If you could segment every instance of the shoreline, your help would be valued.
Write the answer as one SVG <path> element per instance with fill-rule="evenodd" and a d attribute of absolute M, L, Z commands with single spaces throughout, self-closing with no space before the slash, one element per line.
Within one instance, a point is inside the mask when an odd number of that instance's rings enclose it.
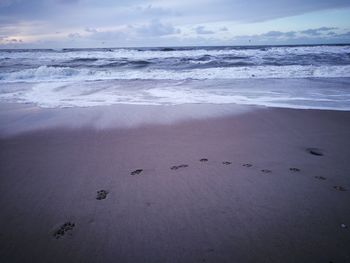
<path fill-rule="evenodd" d="M 121 104 L 101 106 L 87 107 L 49 108 L 42 108 L 33 104 L 7 103 L 0 103 L 0 137 L 6 138 L 26 133 L 49 129 L 75 129 L 84 128 L 96 130 L 125 129 L 131 129 L 146 126 L 169 125 L 190 121 L 229 117 L 239 115 L 259 109 L 266 109 L 266 107 L 258 106 L 252 106 L 233 104 L 186 104 L 166 106 L 154 105 L 143 105 Z"/>
<path fill-rule="evenodd" d="M 89 116 L 76 114 L 65 120 L 57 127 L 41 121 L 48 119 L 55 122 L 70 115 L 48 114 L 46 110 L 39 112 L 25 110 L 11 116 L 1 114 L 1 128 L 7 123 L 11 135 L 19 124 L 39 123 L 38 128 L 0 138 L 0 206 L 2 210 L 0 220 L 0 261 L 9 262 L 134 262 L 339 262 L 350 261 L 350 212 L 349 208 L 350 175 L 350 111 L 302 110 L 253 107 L 213 108 L 207 111 L 201 108 L 194 114 L 191 106 L 178 115 L 155 110 L 146 112 L 140 120 L 153 123 L 138 122 L 133 126 L 95 126 L 91 123 L 112 120 L 100 114 Z M 120 121 L 121 112 L 114 121 Z M 145 116 L 151 112 L 158 115 Z M 172 118 L 161 118 L 167 114 Z M 113 116 L 113 110 L 107 116 Z"/>
<path fill-rule="evenodd" d="M 46 130 L 64 129 L 73 130 L 78 129 L 109 130 L 130 129 L 139 128 L 145 126 L 151 126 L 174 125 L 194 121 L 220 119 L 228 119 L 248 113 L 259 111 L 274 111 L 294 113 L 310 112 L 322 114 L 336 114 L 345 115 L 350 112 L 346 110 L 322 109 L 289 108 L 281 107 L 272 107 L 257 105 L 248 105 L 231 103 L 227 104 L 190 103 L 174 105 L 148 105 L 126 104 L 104 105 L 85 107 L 43 108 L 34 104 L 14 103 L 0 103 L 0 138 L 8 138 L 28 133 Z"/>

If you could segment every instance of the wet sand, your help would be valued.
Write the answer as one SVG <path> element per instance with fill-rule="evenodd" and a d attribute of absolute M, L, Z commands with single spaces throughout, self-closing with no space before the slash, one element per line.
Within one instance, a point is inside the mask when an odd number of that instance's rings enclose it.
<path fill-rule="evenodd" d="M 279 109 L 265 108 L 222 117 L 182 120 L 172 124 L 143 124 L 136 127 L 95 129 L 91 127 L 53 127 L 27 131 L 0 139 L 0 262 L 215 262 L 335 262 L 350 262 L 350 112 Z"/>

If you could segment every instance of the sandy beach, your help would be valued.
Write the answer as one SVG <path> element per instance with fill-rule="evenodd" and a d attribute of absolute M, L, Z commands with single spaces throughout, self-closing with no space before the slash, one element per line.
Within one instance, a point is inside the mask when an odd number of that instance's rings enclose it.
<path fill-rule="evenodd" d="M 225 111 L 209 116 L 202 114 L 200 118 L 180 118 L 175 122 L 166 121 L 157 123 L 147 122 L 128 127 L 92 127 L 88 125 L 50 126 L 27 130 L 17 123 L 26 124 L 36 122 L 39 110 L 41 118 L 51 119 L 58 114 L 45 109 L 22 111 L 28 106 L 10 107 L 1 116 L 3 129 L 7 135 L 0 138 L 0 262 L 191 262 L 269 262 L 350 262 L 350 112 L 342 111 L 281 109 L 277 108 L 255 108 L 235 114 Z M 17 127 L 21 132 L 11 134 L 9 127 Z M 72 123 L 80 121 L 78 113 Z M 66 109 L 56 111 L 65 114 Z M 15 112 L 11 120 L 10 111 Z"/>

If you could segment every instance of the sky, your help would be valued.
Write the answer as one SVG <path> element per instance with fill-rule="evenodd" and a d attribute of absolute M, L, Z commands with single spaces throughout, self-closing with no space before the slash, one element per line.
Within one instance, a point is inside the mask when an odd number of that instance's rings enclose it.
<path fill-rule="evenodd" d="M 311 44 L 350 43 L 350 0 L 344 0 L 193 0 L 147 0 L 4 0 L 0 0 L 0 48 L 70 48 L 107 47 L 186 46 L 235 45 Z"/>

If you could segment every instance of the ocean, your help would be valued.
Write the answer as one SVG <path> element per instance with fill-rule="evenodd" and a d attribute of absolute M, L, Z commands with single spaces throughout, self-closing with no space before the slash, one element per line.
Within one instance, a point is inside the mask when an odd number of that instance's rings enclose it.
<path fill-rule="evenodd" d="M 164 105 L 174 105 L 192 103 L 202 103 L 225 104 L 230 103 L 276 107 L 315 109 L 350 110 L 350 45 L 316 45 L 312 46 L 261 46 L 205 47 L 147 48 L 56 49 L 0 50 L 0 102 L 19 103 L 28 103 L 47 108 L 84 107 L 119 104 Z"/>

